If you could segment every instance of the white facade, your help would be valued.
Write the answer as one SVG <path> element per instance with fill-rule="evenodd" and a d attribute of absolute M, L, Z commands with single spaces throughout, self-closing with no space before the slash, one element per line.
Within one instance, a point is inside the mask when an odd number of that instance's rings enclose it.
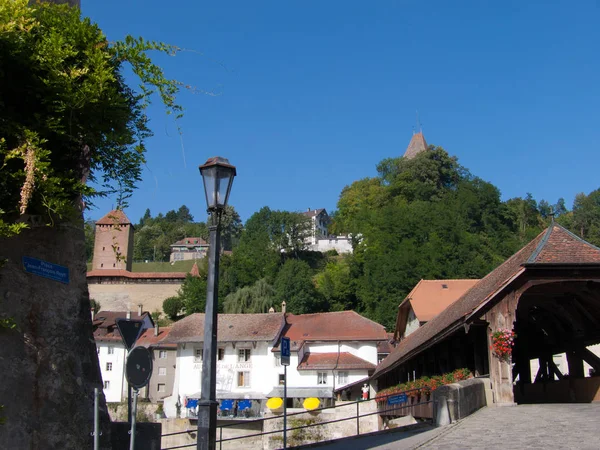
<path fill-rule="evenodd" d="M 263 399 L 279 381 L 276 369 L 277 360 L 272 351 L 272 343 L 258 341 L 254 346 L 252 342 L 236 342 L 235 346 L 231 343 L 218 343 L 218 354 L 217 367 L 217 399 Z M 177 357 L 173 396 L 165 400 L 166 413 L 169 417 L 174 416 L 173 411 L 174 406 L 178 399 L 183 403 L 185 398 L 197 398 L 201 392 L 202 358 L 203 347 L 201 343 L 178 344 Z M 186 412 L 184 407 L 181 412 Z"/>
<path fill-rule="evenodd" d="M 122 400 L 123 392 L 127 392 L 125 377 L 125 372 L 126 350 L 124 344 L 117 342 L 96 342 L 98 357 L 100 365 L 106 402 L 119 402 Z"/>
<path fill-rule="evenodd" d="M 293 388 L 327 388 L 333 390 L 338 389 L 344 386 L 363 380 L 368 377 L 368 370 L 364 369 L 339 369 L 298 370 L 298 365 L 306 353 L 349 353 L 377 366 L 377 347 L 376 342 L 342 342 L 337 342 L 323 342 L 307 343 L 297 352 L 292 351 L 290 359 L 290 365 L 287 370 L 287 379 L 288 387 Z M 277 367 L 277 374 L 284 375 L 283 367 Z"/>
<path fill-rule="evenodd" d="M 346 253 L 353 253 L 352 241 L 350 236 L 329 236 L 327 237 L 320 237 L 316 239 L 316 243 L 310 246 L 310 250 L 314 251 L 325 252 L 332 250 L 336 250 L 339 254 Z"/>
<path fill-rule="evenodd" d="M 406 326 L 404 333 L 402 337 L 405 338 L 412 333 L 418 329 L 420 325 L 420 323 L 416 316 L 412 307 L 412 305 L 409 309 Z"/>
<path fill-rule="evenodd" d="M 318 240 L 328 236 L 328 231 L 327 229 L 329 221 L 329 217 L 325 209 L 311 211 L 309 208 L 306 213 L 302 213 L 309 217 L 311 221 L 311 236 L 306 238 L 306 244 L 310 246 L 316 246 Z"/>

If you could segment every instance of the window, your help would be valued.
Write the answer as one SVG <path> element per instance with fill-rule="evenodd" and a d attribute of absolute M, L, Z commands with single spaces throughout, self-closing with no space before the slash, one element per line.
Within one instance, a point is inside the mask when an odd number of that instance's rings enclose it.
<path fill-rule="evenodd" d="M 114 348 L 113 346 L 109 346 L 108 348 L 108 352 L 109 356 L 110 354 L 114 354 Z"/>
<path fill-rule="evenodd" d="M 106 365 L 106 371 L 112 371 L 112 362 L 107 362 Z"/>
<path fill-rule="evenodd" d="M 246 362 L 250 360 L 251 353 L 251 349 L 239 349 L 238 354 L 238 362 Z"/>
<path fill-rule="evenodd" d="M 158 375 L 161 376 L 166 376 L 166 367 L 160 367 L 158 371 Z"/>
<path fill-rule="evenodd" d="M 346 371 L 340 371 L 342 372 L 338 372 L 338 377 L 337 381 L 338 385 L 344 385 L 348 383 L 348 372 Z"/>
<path fill-rule="evenodd" d="M 103 252 L 105 249 L 104 245 L 102 248 Z"/>
<path fill-rule="evenodd" d="M 184 259 L 184 255 L 181 253 L 174 253 L 173 257 L 174 261 L 180 261 Z"/>
<path fill-rule="evenodd" d="M 101 269 L 103 267 L 103 263 L 101 263 Z"/>
<path fill-rule="evenodd" d="M 159 353 L 159 359 L 166 359 L 167 357 L 167 351 L 165 350 L 160 350 Z"/>
<path fill-rule="evenodd" d="M 194 348 L 194 362 L 197 363 L 202 362 L 203 351 L 204 350 L 200 348 L 196 348 L 195 350 Z"/>
<path fill-rule="evenodd" d="M 279 374 L 279 385 L 284 385 L 284 383 L 285 379 L 284 374 Z"/>
<path fill-rule="evenodd" d="M 165 392 L 165 384 L 163 383 L 158 383 L 157 387 L 157 391 L 163 393 Z"/>
<path fill-rule="evenodd" d="M 248 371 L 242 371 L 238 372 L 238 387 L 250 387 L 250 372 Z"/>
<path fill-rule="evenodd" d="M 110 381 L 104 381 L 104 388 L 105 390 L 110 388 Z"/>
<path fill-rule="evenodd" d="M 224 359 L 225 351 L 225 349 L 223 348 L 218 348 L 218 360 L 221 361 Z"/>
<path fill-rule="evenodd" d="M 317 375 L 318 375 L 318 379 L 317 384 L 322 385 L 326 385 L 327 383 L 327 372 L 318 372 Z"/>

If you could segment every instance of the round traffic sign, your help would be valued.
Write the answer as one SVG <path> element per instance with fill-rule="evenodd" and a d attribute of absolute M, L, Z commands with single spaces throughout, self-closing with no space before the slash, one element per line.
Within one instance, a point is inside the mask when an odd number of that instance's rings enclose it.
<path fill-rule="evenodd" d="M 133 388 L 138 389 L 147 385 L 152 374 L 153 365 L 151 352 L 145 347 L 140 346 L 131 350 L 127 358 L 126 367 L 126 379 Z"/>

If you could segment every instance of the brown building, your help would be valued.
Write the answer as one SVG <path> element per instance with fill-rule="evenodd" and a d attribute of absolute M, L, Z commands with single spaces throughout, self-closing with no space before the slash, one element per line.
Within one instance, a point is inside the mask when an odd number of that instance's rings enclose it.
<path fill-rule="evenodd" d="M 134 228 L 130 221 L 122 210 L 113 210 L 96 222 L 94 253 L 92 266 L 92 270 L 97 270 L 114 269 L 132 271 L 132 266 L 133 246 L 134 242 L 133 238 Z"/>
<path fill-rule="evenodd" d="M 583 240 L 556 223 L 552 223 L 546 230 L 468 290 L 463 295 L 401 342 L 377 368 L 373 376 L 379 390 L 420 377 L 444 374 L 459 368 L 468 368 L 476 375 L 489 377 L 494 403 L 571 402 L 587 402 L 600 400 L 600 377 L 584 373 L 584 361 L 588 363 L 596 373 L 600 373 L 600 358 L 588 348 L 600 343 L 600 249 Z M 494 333 L 511 332 L 517 333 L 509 356 L 497 355 L 493 349 Z M 552 357 L 565 352 L 569 371 L 559 370 Z M 537 374 L 531 371 L 532 360 L 539 361 Z"/>

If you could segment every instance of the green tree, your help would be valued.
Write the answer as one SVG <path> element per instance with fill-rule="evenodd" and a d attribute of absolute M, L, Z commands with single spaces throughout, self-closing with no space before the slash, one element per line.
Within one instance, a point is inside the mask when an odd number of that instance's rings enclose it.
<path fill-rule="evenodd" d="M 306 262 L 296 259 L 288 259 L 281 268 L 274 283 L 275 297 L 278 304 L 285 301 L 287 305 L 287 311 L 297 314 L 313 313 L 323 311 L 325 306 L 313 283 L 313 274 L 311 268 Z"/>
<path fill-rule="evenodd" d="M 174 297 L 169 297 L 163 301 L 162 309 L 165 314 L 170 319 L 174 321 L 178 319 L 180 314 L 184 307 L 184 304 L 180 296 L 172 296 Z"/>
<path fill-rule="evenodd" d="M 273 287 L 266 280 L 262 279 L 257 281 L 254 285 L 241 288 L 227 296 L 224 301 L 224 313 L 264 313 L 268 312 L 270 308 L 274 306 L 274 301 L 275 293 Z"/>
<path fill-rule="evenodd" d="M 178 293 L 178 296 L 183 306 L 183 309 L 186 316 L 195 313 L 204 313 L 206 307 L 207 285 L 207 281 L 205 276 L 195 277 L 188 274 L 181 287 Z"/>
<path fill-rule="evenodd" d="M 239 242 L 243 229 L 243 225 L 239 215 L 233 206 L 227 205 L 221 217 L 221 249 L 225 251 L 231 251 Z"/>
<path fill-rule="evenodd" d="M 91 262 L 93 258 L 94 247 L 95 243 L 95 222 L 92 220 L 86 220 L 84 223 L 85 247 L 86 255 L 86 261 Z"/>

